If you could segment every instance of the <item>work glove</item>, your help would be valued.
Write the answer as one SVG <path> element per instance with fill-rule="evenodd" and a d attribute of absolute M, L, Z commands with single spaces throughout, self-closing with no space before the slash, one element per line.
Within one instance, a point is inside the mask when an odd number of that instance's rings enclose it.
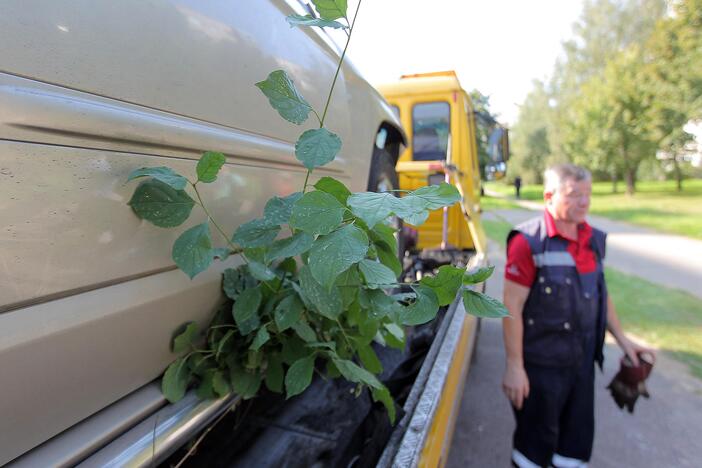
<path fill-rule="evenodd" d="M 629 412 L 633 414 L 634 406 L 639 396 L 650 398 L 649 393 L 645 385 L 645 381 L 648 377 L 653 367 L 653 358 L 647 353 L 638 353 L 639 365 L 635 367 L 628 355 L 621 358 L 619 371 L 607 387 L 610 391 L 615 402 L 620 409 L 626 407 Z"/>

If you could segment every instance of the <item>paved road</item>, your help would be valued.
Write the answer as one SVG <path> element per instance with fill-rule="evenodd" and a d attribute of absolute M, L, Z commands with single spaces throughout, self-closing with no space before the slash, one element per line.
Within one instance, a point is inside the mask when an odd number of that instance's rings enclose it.
<path fill-rule="evenodd" d="M 605 264 L 626 273 L 636 275 L 652 282 L 670 287 L 684 290 L 702 299 L 702 241 L 675 235 L 666 234 L 597 216 L 589 216 L 590 224 L 608 233 Z M 517 224 L 534 216 L 543 209 L 542 204 L 522 201 L 518 203 L 526 209 L 494 210 L 485 214 L 485 219 L 503 219 L 513 224 Z"/>
<path fill-rule="evenodd" d="M 702 382 L 690 376 L 682 365 L 661 355 L 648 383 L 651 399 L 638 401 L 634 415 L 618 410 L 605 388 L 616 372 L 620 353 L 616 345 L 610 343 L 606 344 L 604 373 L 596 377 L 596 433 L 593 458 L 589 466 L 597 468 L 642 467 L 699 467 L 702 454 Z M 514 424 L 510 408 L 500 389 L 504 360 L 500 321 L 483 319 L 474 361 L 470 369 L 447 466 L 448 468 L 489 467 L 508 468 L 511 449 L 511 436 Z M 497 298 L 502 298 L 502 275 L 496 274 L 488 280 L 487 293 Z M 490 257 L 498 272 L 504 268 L 504 255 L 501 248 L 490 242 Z"/>

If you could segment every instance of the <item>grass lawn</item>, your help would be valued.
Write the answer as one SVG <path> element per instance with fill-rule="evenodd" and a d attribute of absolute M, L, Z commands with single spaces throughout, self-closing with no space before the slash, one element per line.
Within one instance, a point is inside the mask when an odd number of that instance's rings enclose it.
<path fill-rule="evenodd" d="M 625 330 L 660 348 L 678 360 L 688 365 L 693 374 L 702 380 L 702 300 L 683 292 L 654 284 L 634 276 L 628 275 L 608 267 L 606 273 L 608 288 L 616 307 Z M 506 237 L 511 227 L 509 223 L 501 221 L 484 220 L 483 224 L 488 237 L 504 246 Z"/>
<path fill-rule="evenodd" d="M 677 359 L 687 364 L 694 375 L 702 380 L 702 301 L 684 292 L 663 287 L 607 267 L 606 271 L 607 285 L 625 330 L 668 352 Z"/>
<path fill-rule="evenodd" d="M 682 193 L 675 191 L 675 181 L 644 181 L 637 183 L 637 192 L 633 197 L 622 193 L 612 194 L 610 182 L 598 182 L 593 184 L 593 193 L 591 213 L 612 219 L 624 221 L 666 232 L 702 239 L 702 179 L 684 181 Z M 522 199 L 542 201 L 542 185 L 528 185 L 522 187 Z M 486 183 L 486 189 L 502 193 L 510 197 L 514 196 L 514 187 L 498 182 Z M 485 206 L 493 204 L 489 196 L 483 199 Z M 619 183 L 619 188 L 623 191 L 624 185 Z"/>

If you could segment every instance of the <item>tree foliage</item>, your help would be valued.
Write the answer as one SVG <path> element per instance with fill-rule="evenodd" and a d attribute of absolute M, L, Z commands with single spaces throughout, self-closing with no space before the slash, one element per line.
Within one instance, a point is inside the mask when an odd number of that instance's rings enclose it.
<path fill-rule="evenodd" d="M 657 157 L 666 156 L 677 168 L 680 157 L 691 137 L 683 128 L 687 122 L 702 117 L 702 0 L 680 0 L 669 4 L 662 0 L 594 0 L 586 2 L 580 19 L 574 26 L 572 39 L 563 44 L 564 53 L 555 66 L 551 80 L 546 84 L 537 81 L 525 101 L 513 130 L 513 151 L 511 173 L 541 170 L 547 164 L 554 161 L 573 161 L 589 167 L 596 175 L 608 175 L 614 179 L 624 178 L 629 192 L 634 193 L 638 169 L 643 161 L 655 161 Z M 528 174 L 527 180 L 535 180 L 534 174 Z"/>

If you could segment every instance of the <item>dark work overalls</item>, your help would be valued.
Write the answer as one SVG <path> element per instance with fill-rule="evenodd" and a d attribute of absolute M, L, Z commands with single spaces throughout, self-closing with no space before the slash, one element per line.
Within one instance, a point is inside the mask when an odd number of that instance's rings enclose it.
<path fill-rule="evenodd" d="M 594 432 L 594 361 L 602 366 L 603 357 L 602 350 L 606 325 L 607 295 L 602 262 L 605 252 L 606 233 L 593 228 L 591 244 L 596 260 L 596 272 L 579 274 L 574 259 L 567 249 L 568 241 L 560 236 L 548 237 L 544 216 L 518 225 L 509 235 L 508 241 L 517 233 L 523 234 L 529 243 L 536 268 L 536 276 L 523 310 L 523 352 L 525 369 L 529 378 L 530 392 L 521 409 L 515 411 L 517 426 L 513 439 L 513 463 L 518 466 L 581 466 L 590 459 Z"/>

